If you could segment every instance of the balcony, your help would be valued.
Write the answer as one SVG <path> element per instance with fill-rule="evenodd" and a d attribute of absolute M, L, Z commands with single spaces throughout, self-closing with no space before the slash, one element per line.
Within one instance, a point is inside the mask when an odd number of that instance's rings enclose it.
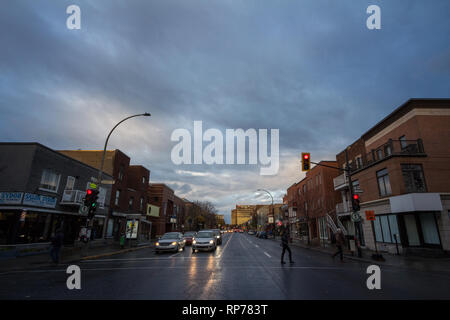
<path fill-rule="evenodd" d="M 351 209 L 351 203 L 349 202 L 345 203 L 347 204 L 343 203 L 338 203 L 336 206 L 336 213 L 338 216 L 341 215 L 346 215 L 350 213 L 351 212 L 350 207 Z"/>
<path fill-rule="evenodd" d="M 347 178 L 345 173 L 344 173 L 333 179 L 334 186 L 334 190 L 336 191 L 348 188 L 348 178 Z"/>
<path fill-rule="evenodd" d="M 422 139 L 412 140 L 391 140 L 391 138 L 388 142 L 372 150 L 368 154 L 363 155 L 362 159 L 359 163 L 353 164 L 350 167 L 351 173 L 359 171 L 393 157 L 422 157 L 426 156 L 424 149 Z"/>
<path fill-rule="evenodd" d="M 85 195 L 86 191 L 78 190 L 64 190 L 60 204 L 63 205 L 68 205 L 79 206 L 83 203 L 83 199 Z"/>

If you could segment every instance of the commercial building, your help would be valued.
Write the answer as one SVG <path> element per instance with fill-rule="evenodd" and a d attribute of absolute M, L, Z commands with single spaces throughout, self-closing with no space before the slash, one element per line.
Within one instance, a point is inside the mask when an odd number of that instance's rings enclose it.
<path fill-rule="evenodd" d="M 350 166 L 351 182 L 355 189 L 360 190 L 361 246 L 374 250 L 376 244 L 378 250 L 396 252 L 398 246 L 400 253 L 435 253 L 450 250 L 450 99 L 410 99 L 367 131 L 347 149 L 347 158 Z M 341 192 L 341 201 L 336 207 L 339 218 L 347 222 L 348 229 L 353 232 L 350 221 L 351 201 L 349 194 L 349 179 L 343 174 L 334 179 L 334 189 Z M 345 149 L 336 156 L 338 165 L 343 168 L 346 164 Z M 375 221 L 366 219 L 366 213 L 375 213 Z"/>
<path fill-rule="evenodd" d="M 145 240 L 150 238 L 151 221 L 147 220 L 146 217 L 148 199 L 147 188 L 150 178 L 150 171 L 146 168 L 140 165 L 130 165 L 130 158 L 120 150 L 107 150 L 104 162 L 103 171 L 113 177 L 112 192 L 112 196 L 109 203 L 108 225 L 105 238 L 114 238 L 117 242 L 121 235 L 125 233 L 129 224 L 134 223 L 138 231 L 136 236 L 138 240 Z M 98 169 L 100 168 L 103 152 L 103 150 L 59 150 L 60 153 Z"/>
<path fill-rule="evenodd" d="M 86 214 L 79 213 L 79 209 L 90 183 L 98 176 L 98 169 L 62 154 L 38 143 L 0 143 L 0 245 L 7 245 L 41 243 L 49 241 L 51 236 L 58 227 L 63 229 L 65 245 L 72 245 L 78 238 L 81 227 L 86 224 Z M 111 192 L 111 185 L 102 185 L 99 189 L 98 209 L 95 214 L 92 234 L 92 239 L 102 238 L 106 231 L 106 222 Z M 103 179 L 110 180 L 113 178 L 105 172 Z"/>
<path fill-rule="evenodd" d="M 245 224 L 252 219 L 253 215 L 256 214 L 256 205 L 236 205 L 235 212 L 235 219 L 236 225 L 243 225 Z M 233 219 L 233 211 L 232 213 L 232 221 Z"/>
<path fill-rule="evenodd" d="M 225 226 L 225 222 L 224 215 L 222 214 L 217 214 L 216 217 L 216 222 L 218 226 L 219 227 L 223 227 Z"/>

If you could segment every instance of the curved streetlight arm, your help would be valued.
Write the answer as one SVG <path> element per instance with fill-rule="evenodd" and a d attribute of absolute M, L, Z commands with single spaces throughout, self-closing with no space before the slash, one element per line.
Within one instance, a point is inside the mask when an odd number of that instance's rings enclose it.
<path fill-rule="evenodd" d="M 105 142 L 102 158 L 101 165 L 99 171 L 97 184 L 98 184 L 99 187 L 101 184 L 101 179 L 103 171 L 104 162 L 106 151 L 107 145 L 110 137 L 112 133 L 116 128 L 118 126 L 125 121 L 131 118 L 141 116 L 151 116 L 151 114 L 149 113 L 144 113 L 142 114 L 138 114 L 127 117 L 122 120 L 115 125 L 109 133 Z"/>
<path fill-rule="evenodd" d="M 257 191 L 263 191 L 267 193 L 268 193 L 272 200 L 272 206 L 273 204 L 273 197 L 270 192 L 264 189 L 257 189 Z"/>

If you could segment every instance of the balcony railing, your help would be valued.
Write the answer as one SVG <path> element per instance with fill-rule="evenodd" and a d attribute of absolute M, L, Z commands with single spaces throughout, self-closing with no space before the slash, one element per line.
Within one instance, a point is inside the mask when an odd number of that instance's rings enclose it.
<path fill-rule="evenodd" d="M 351 172 L 353 172 L 364 168 L 388 158 L 395 156 L 426 156 L 424 149 L 422 139 L 412 140 L 391 140 L 391 138 L 388 142 L 372 150 L 368 153 L 363 156 L 361 160 L 351 164 L 350 167 Z"/>
<path fill-rule="evenodd" d="M 81 190 L 64 190 L 60 204 L 67 205 L 81 205 L 86 192 Z"/>
<path fill-rule="evenodd" d="M 346 187 L 348 187 L 348 179 L 345 173 L 344 173 L 333 179 L 334 186 L 334 190 L 338 190 L 342 189 Z"/>

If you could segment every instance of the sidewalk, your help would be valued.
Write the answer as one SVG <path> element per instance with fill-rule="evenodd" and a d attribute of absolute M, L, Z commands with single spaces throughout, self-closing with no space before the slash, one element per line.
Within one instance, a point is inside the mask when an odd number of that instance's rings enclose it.
<path fill-rule="evenodd" d="M 122 250 L 119 244 L 112 244 L 101 246 L 97 246 L 88 248 L 84 247 L 62 247 L 61 252 L 60 265 L 63 265 L 77 262 L 83 260 L 94 259 L 137 250 L 154 247 L 154 241 L 150 241 L 146 242 L 142 242 L 132 246 L 125 246 Z M 49 252 L 44 254 L 39 254 L 0 260 L 0 272 L 14 271 L 30 269 L 42 267 L 49 267 L 56 266 L 51 259 Z"/>
<path fill-rule="evenodd" d="M 386 261 L 378 261 L 371 258 L 372 254 L 376 252 L 369 250 L 362 250 L 362 258 L 359 258 L 355 252 L 354 256 L 351 251 L 344 249 L 344 260 L 346 259 L 358 261 L 372 264 L 398 267 L 402 268 L 413 269 L 421 271 L 446 272 L 446 273 L 450 272 L 450 257 L 436 258 L 429 258 L 414 256 L 395 255 L 388 253 L 381 253 Z M 331 255 L 336 252 L 336 246 L 330 243 L 327 247 L 319 246 L 309 246 L 301 241 L 296 239 L 291 244 L 291 245 L 323 253 L 331 256 Z M 280 241 L 279 236 L 275 239 L 269 239 L 273 241 Z M 340 259 L 337 256 L 336 259 Z"/>

